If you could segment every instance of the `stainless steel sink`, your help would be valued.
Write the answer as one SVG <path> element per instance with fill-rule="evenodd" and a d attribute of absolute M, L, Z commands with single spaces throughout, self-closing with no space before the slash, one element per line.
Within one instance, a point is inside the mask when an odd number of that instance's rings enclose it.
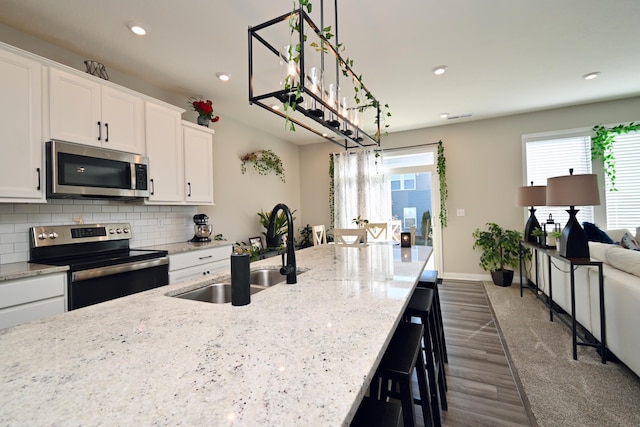
<path fill-rule="evenodd" d="M 174 296 L 180 298 L 200 301 L 214 303 L 231 303 L 231 283 L 215 283 Z M 263 286 L 251 285 L 250 289 L 252 295 L 267 288 Z"/>
<path fill-rule="evenodd" d="M 256 285 L 267 287 L 273 286 L 273 285 L 284 282 L 286 280 L 286 276 L 281 274 L 280 273 L 279 269 L 258 269 L 260 270 L 255 270 L 250 273 L 250 283 Z"/>
<path fill-rule="evenodd" d="M 215 283 L 203 287 L 172 296 L 179 298 L 214 303 L 231 303 L 231 283 Z M 286 275 L 281 275 L 279 269 L 266 268 L 255 270 L 250 272 L 250 285 L 251 295 L 275 285 L 286 281 Z M 302 270 L 298 269 L 298 274 L 302 273 L 307 270 Z"/>

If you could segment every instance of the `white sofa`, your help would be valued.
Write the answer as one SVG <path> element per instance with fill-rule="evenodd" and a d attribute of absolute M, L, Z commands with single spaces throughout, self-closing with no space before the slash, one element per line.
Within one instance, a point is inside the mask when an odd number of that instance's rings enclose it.
<path fill-rule="evenodd" d="M 640 252 L 623 248 L 618 245 L 593 242 L 589 242 L 591 258 L 603 262 L 606 337 L 607 348 L 638 376 L 640 376 Z M 601 336 L 599 302 L 598 268 L 581 266 L 575 270 L 575 282 L 576 320 L 598 340 Z M 568 270 L 569 264 L 552 259 L 552 270 L 553 301 L 567 312 L 571 314 L 570 295 L 570 276 Z M 540 258 L 540 278 L 544 277 L 541 288 L 548 295 L 547 271 L 547 256 Z M 610 230 L 606 232 L 614 241 L 618 242 L 626 230 Z M 640 236 L 635 236 L 638 241 Z"/>

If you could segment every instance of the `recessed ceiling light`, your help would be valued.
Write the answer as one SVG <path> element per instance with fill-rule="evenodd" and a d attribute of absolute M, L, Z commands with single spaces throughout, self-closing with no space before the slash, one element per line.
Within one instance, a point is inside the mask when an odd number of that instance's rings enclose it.
<path fill-rule="evenodd" d="M 130 22 L 126 24 L 128 27 L 134 34 L 142 36 L 146 35 L 148 31 L 147 27 L 146 27 L 141 24 L 137 23 Z"/>
<path fill-rule="evenodd" d="M 445 73 L 448 67 L 446 65 L 442 65 L 434 68 L 432 70 L 435 75 L 441 75 Z"/>
<path fill-rule="evenodd" d="M 229 74 L 221 72 L 217 72 L 219 73 L 216 73 L 217 78 L 224 82 L 229 81 L 231 77 Z"/>
<path fill-rule="evenodd" d="M 588 80 L 594 79 L 599 76 L 600 72 L 593 72 L 586 74 L 582 76 L 583 79 Z"/>
<path fill-rule="evenodd" d="M 441 115 L 440 113 L 440 118 L 445 119 L 449 117 L 449 114 L 447 113 L 442 113 Z"/>

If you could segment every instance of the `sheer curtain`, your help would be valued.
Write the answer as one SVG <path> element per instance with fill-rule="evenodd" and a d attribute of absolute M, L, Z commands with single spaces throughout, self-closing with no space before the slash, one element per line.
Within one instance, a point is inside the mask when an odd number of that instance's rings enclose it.
<path fill-rule="evenodd" d="M 363 150 L 355 152 L 345 152 L 334 155 L 334 228 L 343 228 L 356 227 L 352 220 L 359 216 L 372 222 L 388 222 L 391 218 L 391 208 L 390 185 L 385 178 L 382 166 L 382 157 L 376 157 L 376 153 L 372 150 Z"/>

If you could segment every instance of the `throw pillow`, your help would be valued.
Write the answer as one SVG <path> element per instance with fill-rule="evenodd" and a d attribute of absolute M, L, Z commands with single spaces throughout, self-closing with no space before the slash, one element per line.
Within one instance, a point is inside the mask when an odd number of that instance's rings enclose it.
<path fill-rule="evenodd" d="M 616 245 L 609 246 L 607 253 L 607 259 L 610 265 L 620 270 L 634 275 L 640 277 L 640 252 L 628 250 Z"/>
<path fill-rule="evenodd" d="M 625 233 L 622 237 L 619 245 L 626 249 L 630 249 L 638 251 L 640 248 L 637 243 L 630 234 L 631 233 Z"/>
<path fill-rule="evenodd" d="M 587 236 L 587 239 L 590 241 L 612 244 L 615 243 L 608 234 L 599 228 L 594 224 L 587 222 L 583 222 L 583 227 Z"/>

